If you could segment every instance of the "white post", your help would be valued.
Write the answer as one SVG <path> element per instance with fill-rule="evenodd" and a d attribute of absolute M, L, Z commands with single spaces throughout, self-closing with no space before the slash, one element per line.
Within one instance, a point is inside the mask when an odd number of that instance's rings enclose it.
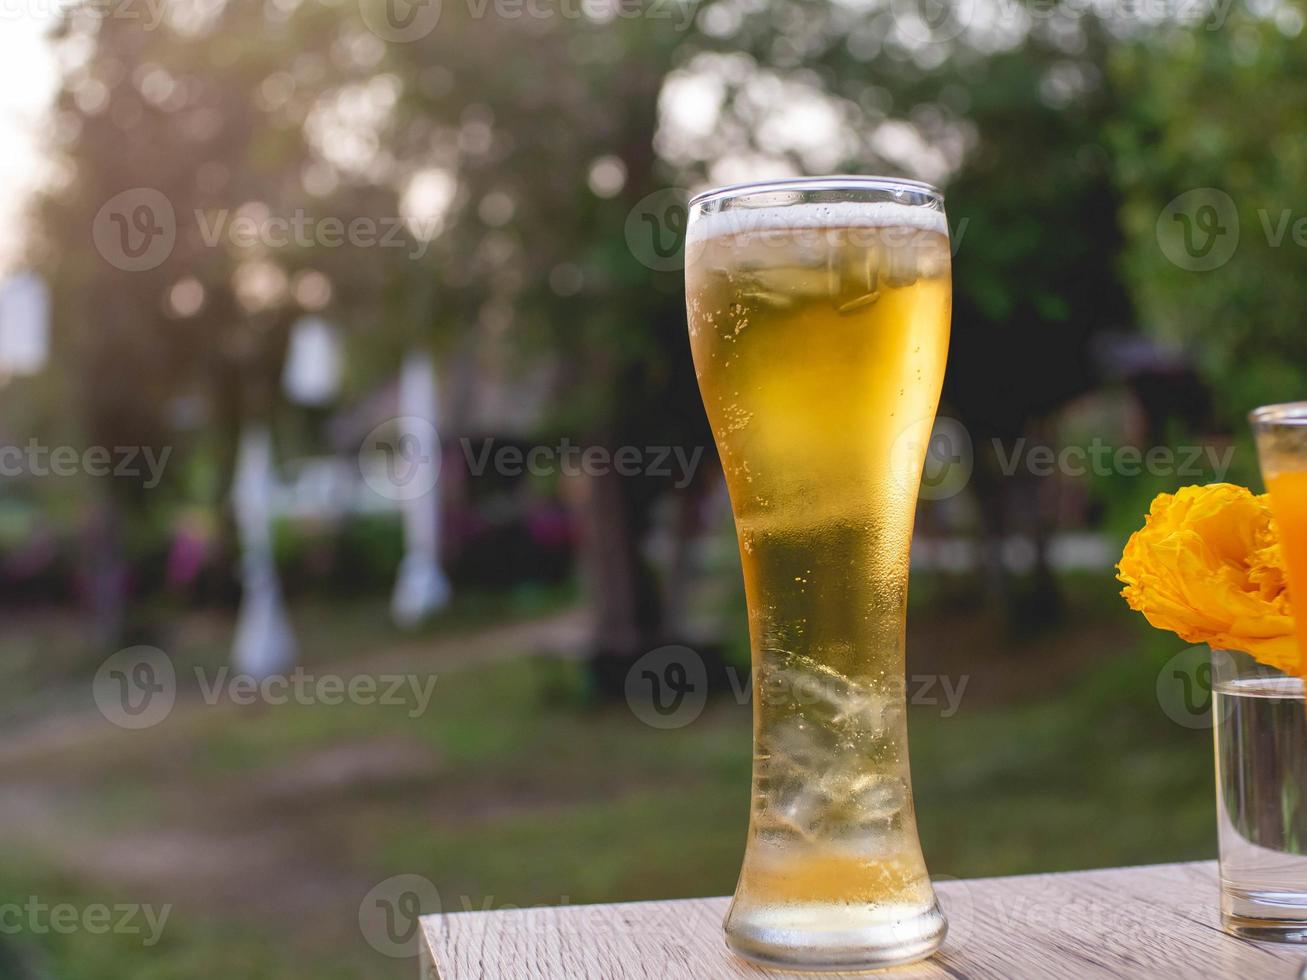
<path fill-rule="evenodd" d="M 34 273 L 24 272 L 13 277 L 0 286 L 0 371 L 17 375 L 32 375 L 41 372 L 48 358 L 50 326 L 50 297 L 48 288 L 42 279 Z"/>
<path fill-rule="evenodd" d="M 311 406 L 323 406 L 335 399 L 339 392 L 343 370 L 343 355 L 339 334 L 334 326 L 317 316 L 306 316 L 300 318 L 292 327 L 282 378 L 283 389 L 296 404 Z"/>
<path fill-rule="evenodd" d="M 420 478 L 417 483 L 431 488 L 423 493 L 401 495 L 400 503 L 405 537 L 405 554 L 400 566 L 392 599 L 392 616 L 400 627 L 413 627 L 448 604 L 452 590 L 439 561 L 441 504 L 437 480 Z M 438 400 L 436 374 L 430 354 L 416 348 L 406 356 L 401 371 L 399 393 L 398 441 L 410 450 L 404 454 L 407 459 L 438 470 L 441 449 L 438 436 Z"/>
<path fill-rule="evenodd" d="M 273 449 L 267 425 L 258 424 L 246 428 L 241 435 L 233 493 L 233 500 L 240 541 L 242 594 L 233 647 L 233 662 L 236 669 L 259 680 L 287 671 L 296 659 L 295 640 L 286 614 L 272 552 Z"/>

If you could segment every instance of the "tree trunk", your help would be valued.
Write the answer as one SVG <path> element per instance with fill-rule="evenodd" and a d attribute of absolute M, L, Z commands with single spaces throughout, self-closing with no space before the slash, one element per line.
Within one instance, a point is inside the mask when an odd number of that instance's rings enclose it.
<path fill-rule="evenodd" d="M 664 608 L 658 580 L 642 554 L 642 545 L 649 526 L 650 511 L 654 497 L 639 485 L 644 477 L 621 476 L 611 471 L 588 476 L 584 507 L 582 549 L 586 587 L 592 619 L 590 662 L 593 679 L 600 694 L 618 697 L 624 690 L 626 673 L 635 660 L 664 641 Z"/>

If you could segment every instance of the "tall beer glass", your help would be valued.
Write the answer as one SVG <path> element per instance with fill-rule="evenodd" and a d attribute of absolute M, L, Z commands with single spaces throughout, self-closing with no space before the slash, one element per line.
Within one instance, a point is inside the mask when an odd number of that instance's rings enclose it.
<path fill-rule="evenodd" d="M 941 194 L 926 184 L 877 178 L 837 177 L 731 187 L 692 200 L 686 248 L 688 320 L 696 374 L 727 479 L 744 571 L 753 661 L 754 739 L 752 810 L 742 873 L 724 928 L 732 950 L 760 964 L 812 971 L 870 969 L 917 960 L 937 950 L 946 930 L 920 851 L 911 796 L 905 710 L 904 642 L 910 541 L 923 463 L 944 375 L 951 310 L 950 250 Z"/>

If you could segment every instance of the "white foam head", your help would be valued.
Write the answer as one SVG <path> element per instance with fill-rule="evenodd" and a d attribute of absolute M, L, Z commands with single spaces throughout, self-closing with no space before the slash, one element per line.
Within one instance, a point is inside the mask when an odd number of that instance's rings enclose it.
<path fill-rule="evenodd" d="M 944 213 L 936 208 L 881 201 L 846 201 L 837 203 L 809 202 L 777 207 L 736 208 L 705 214 L 699 213 L 691 223 L 687 233 L 687 245 L 720 236 L 804 229 L 863 228 L 903 228 L 949 235 Z"/>

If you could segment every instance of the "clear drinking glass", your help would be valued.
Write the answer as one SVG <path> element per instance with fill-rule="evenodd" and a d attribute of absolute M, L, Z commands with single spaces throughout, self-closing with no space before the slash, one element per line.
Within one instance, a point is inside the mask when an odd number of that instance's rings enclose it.
<path fill-rule="evenodd" d="M 1307 942 L 1307 780 L 1307 707 L 1301 678 L 1288 676 L 1240 652 L 1212 651 L 1212 677 L 1222 921 L 1228 931 L 1258 939 Z"/>
<path fill-rule="evenodd" d="M 689 331 L 698 381 L 728 483 L 745 578 L 753 663 L 754 711 L 753 805 L 741 877 L 724 927 L 732 950 L 761 964 L 811 971 L 869 969 L 918 960 L 938 948 L 946 928 L 921 855 L 910 787 L 904 689 L 904 640 L 910 543 L 921 473 L 944 374 L 951 312 L 950 250 L 941 193 L 925 184 L 878 178 L 836 177 L 730 187 L 692 200 L 686 250 Z"/>
<path fill-rule="evenodd" d="M 1302 605 L 1307 606 L 1307 402 L 1260 407 L 1253 411 L 1250 417 L 1256 440 L 1261 471 L 1270 494 L 1273 512 L 1279 529 L 1281 549 L 1288 567 L 1290 595 L 1306 597 Z M 1307 607 L 1296 618 L 1300 648 L 1307 652 Z"/>
<path fill-rule="evenodd" d="M 1230 931 L 1256 938 L 1307 943 L 1307 760 L 1307 713 L 1302 680 L 1261 664 L 1245 654 L 1214 652 L 1212 662 L 1223 923 Z M 1290 596 L 1307 597 L 1307 403 L 1259 407 L 1251 416 L 1261 467 L 1280 534 L 1281 549 L 1288 567 Z M 1297 619 L 1300 645 L 1307 649 L 1307 610 L 1300 601 Z"/>

